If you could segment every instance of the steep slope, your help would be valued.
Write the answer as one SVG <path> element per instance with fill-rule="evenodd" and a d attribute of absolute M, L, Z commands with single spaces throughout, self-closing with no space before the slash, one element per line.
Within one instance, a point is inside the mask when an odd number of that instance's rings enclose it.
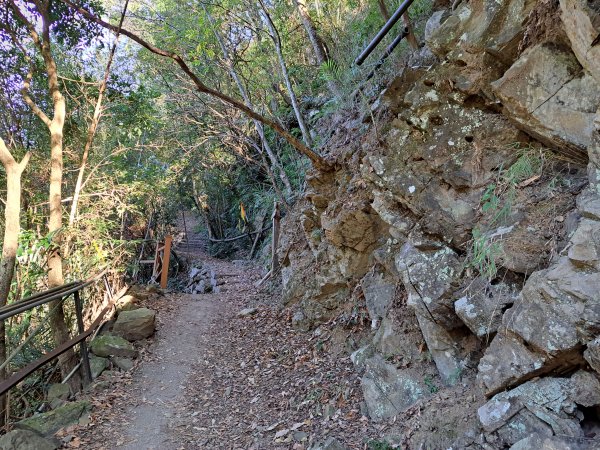
<path fill-rule="evenodd" d="M 301 330 L 311 330 L 326 322 L 352 316 L 357 311 L 368 316 L 373 328 L 352 356 L 359 373 L 370 418 L 375 421 L 400 420 L 395 439 L 411 448 L 507 448 L 525 448 L 536 439 L 573 439 L 583 448 L 588 448 L 596 435 L 600 361 L 600 289 L 600 219 L 598 177 L 600 146 L 600 46 L 590 46 L 600 32 L 598 2 L 580 0 L 553 2 L 474 0 L 458 4 L 454 11 L 436 11 L 426 26 L 427 48 L 413 58 L 365 114 L 348 112 L 337 115 L 327 151 L 337 164 L 335 173 L 313 173 L 304 201 L 288 216 L 282 250 L 283 303 L 294 307 L 293 324 Z M 411 419 L 416 406 L 421 412 L 417 421 Z M 434 363 L 437 374 L 433 379 L 428 374 Z"/>

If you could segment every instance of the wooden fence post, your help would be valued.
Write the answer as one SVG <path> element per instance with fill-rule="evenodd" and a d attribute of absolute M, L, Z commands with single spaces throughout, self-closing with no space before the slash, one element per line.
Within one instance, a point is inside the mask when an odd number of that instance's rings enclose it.
<path fill-rule="evenodd" d="M 167 286 L 170 257 L 172 240 L 172 236 L 168 234 L 165 238 L 165 242 L 162 260 L 161 278 L 160 285 L 162 289 L 166 289 Z"/>

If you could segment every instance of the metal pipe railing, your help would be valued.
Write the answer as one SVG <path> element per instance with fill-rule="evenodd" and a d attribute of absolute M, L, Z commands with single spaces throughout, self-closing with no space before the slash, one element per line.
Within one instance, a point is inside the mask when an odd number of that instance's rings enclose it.
<path fill-rule="evenodd" d="M 413 2 L 415 0 L 405 0 L 380 30 L 375 37 L 357 58 L 356 57 L 355 64 L 360 66 L 371 53 L 388 33 L 391 29 L 402 16 L 406 12 Z"/>

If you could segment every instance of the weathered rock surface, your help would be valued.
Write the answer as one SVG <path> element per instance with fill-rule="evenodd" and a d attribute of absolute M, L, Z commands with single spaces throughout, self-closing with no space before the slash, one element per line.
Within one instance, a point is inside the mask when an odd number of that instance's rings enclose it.
<path fill-rule="evenodd" d="M 47 413 L 38 414 L 20 421 L 15 424 L 16 428 L 33 430 L 47 437 L 51 436 L 60 429 L 80 422 L 91 410 L 91 404 L 87 401 L 70 402 Z"/>
<path fill-rule="evenodd" d="M 437 323 L 449 329 L 455 328 L 463 324 L 454 312 L 453 297 L 460 276 L 461 264 L 455 252 L 451 249 L 440 244 L 428 243 L 421 244 L 419 247 L 407 242 L 396 257 L 396 266 L 409 293 L 408 302 L 421 316 L 428 316 Z"/>
<path fill-rule="evenodd" d="M 571 47 L 577 58 L 583 67 L 600 83 L 600 46 L 596 45 L 592 47 L 592 43 L 600 34 L 600 8 L 594 1 L 584 0 L 560 0 L 561 13 L 561 17 L 564 24 L 566 33 L 571 43 Z"/>
<path fill-rule="evenodd" d="M 600 442 L 593 442 L 592 440 L 585 438 L 576 438 L 553 436 L 546 436 L 536 432 L 512 445 L 509 450 L 530 450 L 534 449 L 545 450 L 596 450 L 600 448 Z"/>
<path fill-rule="evenodd" d="M 371 420 L 378 421 L 398 415 L 418 400 L 426 395 L 426 387 L 407 372 L 402 372 L 386 362 L 381 356 L 377 355 L 365 362 L 366 371 L 362 378 L 361 385 Z"/>
<path fill-rule="evenodd" d="M 58 448 L 58 445 L 52 441 L 44 438 L 37 433 L 29 430 L 17 429 L 9 432 L 0 438 L 0 449 L 5 450 L 54 450 Z"/>
<path fill-rule="evenodd" d="M 115 366 L 124 371 L 130 371 L 134 366 L 134 362 L 132 359 L 124 357 L 116 356 L 114 356 L 110 359 Z"/>
<path fill-rule="evenodd" d="M 461 291 L 464 295 L 454 302 L 454 307 L 456 313 L 461 319 L 477 337 L 481 338 L 493 336 L 496 332 L 501 324 L 503 314 L 507 307 L 513 304 L 517 297 L 518 291 L 512 286 L 502 283 L 492 285 L 483 278 L 478 278 Z"/>
<path fill-rule="evenodd" d="M 542 371 L 547 358 L 543 355 L 534 352 L 525 346 L 521 340 L 514 336 L 501 332 L 494 338 L 479 363 L 477 377 L 488 393 L 495 393 L 509 386 L 517 384 L 520 380 L 524 379 L 528 376 L 533 376 Z"/>
<path fill-rule="evenodd" d="M 584 358 L 595 371 L 600 374 L 600 337 L 599 337 L 587 343 L 587 348 L 584 352 Z"/>
<path fill-rule="evenodd" d="M 144 339 L 151 336 L 154 332 L 155 328 L 155 311 L 145 308 L 140 308 L 134 310 L 121 312 L 118 316 L 113 328 L 114 333 L 130 341 L 134 341 Z"/>
<path fill-rule="evenodd" d="M 136 357 L 138 352 L 137 351 L 130 342 L 119 336 L 109 335 L 99 335 L 91 342 L 90 347 L 91 351 L 97 356 L 104 358 L 111 356 Z"/>
<path fill-rule="evenodd" d="M 393 300 L 396 288 L 396 284 L 382 273 L 378 272 L 366 274 L 361 283 L 363 292 L 365 297 L 366 304 L 372 323 L 377 323 L 385 316 Z"/>
<path fill-rule="evenodd" d="M 52 384 L 49 389 L 47 396 L 47 400 L 50 404 L 50 408 L 54 409 L 64 404 L 68 399 L 71 393 L 69 385 L 67 384 L 57 383 L 59 384 Z"/>
<path fill-rule="evenodd" d="M 120 298 L 116 301 L 115 306 L 117 312 L 134 310 L 140 307 L 138 304 L 140 300 L 136 297 L 128 294 Z"/>
<path fill-rule="evenodd" d="M 479 418 L 484 429 L 489 435 L 493 436 L 498 440 L 494 444 L 499 447 L 506 445 L 512 445 L 526 438 L 535 433 L 545 437 L 556 435 L 569 438 L 585 438 L 580 425 L 583 415 L 578 408 L 577 401 L 581 401 L 581 396 L 578 392 L 579 384 L 577 378 L 553 378 L 547 377 L 526 383 L 510 391 L 498 394 L 478 410 Z M 600 383 L 595 377 L 591 378 L 583 374 L 579 374 L 592 384 L 589 390 L 600 389 Z M 599 398 L 589 399 L 596 403 Z"/>
<path fill-rule="evenodd" d="M 97 356 L 93 354 L 90 357 L 90 366 L 92 375 L 92 379 L 94 379 L 101 375 L 103 371 L 107 369 L 110 361 L 106 358 Z"/>
<path fill-rule="evenodd" d="M 492 84 L 494 92 L 506 107 L 512 120 L 529 133 L 548 145 L 557 149 L 570 149 L 571 153 L 584 152 L 590 144 L 595 113 L 600 105 L 600 84 L 589 75 L 582 72 L 580 65 L 572 51 L 547 43 L 538 45 L 524 52 L 517 62 L 497 81 Z M 584 92 L 589 94 L 581 96 Z"/>

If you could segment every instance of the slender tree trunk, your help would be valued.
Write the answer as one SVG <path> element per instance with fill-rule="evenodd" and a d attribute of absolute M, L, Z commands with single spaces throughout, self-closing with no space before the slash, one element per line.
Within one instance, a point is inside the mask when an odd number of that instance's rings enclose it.
<path fill-rule="evenodd" d="M 120 30 L 124 20 L 128 5 L 129 0 L 126 0 L 125 3 L 114 42 L 109 53 L 108 60 L 105 69 L 103 80 L 100 86 L 95 108 L 91 122 L 88 129 L 87 137 L 75 187 L 73 197 L 69 219 L 69 226 L 72 226 L 75 220 L 83 181 L 84 173 L 86 168 L 89 155 L 100 119 L 102 108 L 102 103 L 109 77 L 112 63 L 116 50 L 120 34 Z"/>
<path fill-rule="evenodd" d="M 418 41 L 413 31 L 413 28 L 407 11 L 402 17 L 403 22 L 405 27 L 407 28 L 409 33 L 406 37 L 407 41 L 412 49 L 414 51 L 419 50 L 420 46 Z"/>
<path fill-rule="evenodd" d="M 305 30 L 312 46 L 319 66 L 321 66 L 329 60 L 323 41 L 317 32 L 306 5 L 306 0 L 294 0 L 294 2 L 299 14 Z M 341 96 L 341 92 L 337 83 L 332 80 L 328 80 L 328 87 L 333 94 L 337 96 Z"/>
<path fill-rule="evenodd" d="M 2 253 L 2 258 L 0 262 L 0 307 L 6 306 L 9 295 L 14 273 L 20 228 L 21 196 L 21 176 L 27 165 L 30 157 L 28 152 L 20 163 L 16 162 L 1 138 L 0 139 L 0 160 L 6 172 L 6 185 L 5 226 Z M 4 362 L 7 354 L 5 322 L 0 320 L 0 364 Z M 0 427 L 4 427 L 8 404 L 6 396 L 1 396 L 0 401 Z M 0 379 L 5 379 L 7 375 L 6 369 L 1 369 L 0 374 Z"/>
<path fill-rule="evenodd" d="M 378 5 L 381 13 L 382 15 L 386 21 L 390 19 L 391 17 L 389 11 L 385 2 L 385 0 L 377 0 Z"/>
<path fill-rule="evenodd" d="M 307 126 L 303 116 L 294 91 L 282 51 L 281 40 L 277 30 L 270 16 L 261 0 L 259 0 L 259 3 L 263 17 L 267 25 L 271 39 L 273 40 L 280 67 L 290 98 L 292 105 L 294 111 L 305 143 L 308 147 L 312 146 L 312 140 Z"/>
<path fill-rule="evenodd" d="M 229 73 L 234 80 L 243 99 L 247 107 L 253 109 L 253 106 L 247 91 L 236 71 L 228 50 L 220 34 L 216 28 L 215 22 L 212 17 L 208 12 L 206 8 L 204 8 L 207 17 L 212 26 L 213 32 L 221 49 L 227 64 Z M 265 135 L 263 125 L 258 120 L 253 119 L 254 124 L 262 143 L 264 149 L 267 154 L 272 165 L 276 170 L 286 190 L 287 195 L 290 196 L 292 192 L 292 188 L 291 183 L 278 157 L 272 150 Z"/>
<path fill-rule="evenodd" d="M 66 101 L 60 90 L 57 67 L 51 52 L 50 27 L 51 23 L 49 10 L 45 9 L 42 13 L 43 25 L 41 51 L 45 64 L 49 89 L 53 104 L 53 117 L 49 126 L 51 151 L 51 161 L 49 196 L 49 209 L 48 232 L 53 234 L 53 248 L 48 256 L 48 281 L 49 289 L 64 284 L 63 265 L 61 250 L 62 239 L 61 232 L 63 223 L 62 216 L 63 146 L 63 132 L 66 114 Z M 62 344 L 70 338 L 70 334 L 66 321 L 62 302 L 58 300 L 51 303 L 51 308 L 56 307 L 56 311 L 49 320 L 56 346 Z M 63 377 L 70 373 L 77 363 L 77 357 L 72 349 L 59 356 L 59 363 Z M 74 391 L 80 390 L 81 384 L 81 376 L 77 373 L 68 381 Z"/>

